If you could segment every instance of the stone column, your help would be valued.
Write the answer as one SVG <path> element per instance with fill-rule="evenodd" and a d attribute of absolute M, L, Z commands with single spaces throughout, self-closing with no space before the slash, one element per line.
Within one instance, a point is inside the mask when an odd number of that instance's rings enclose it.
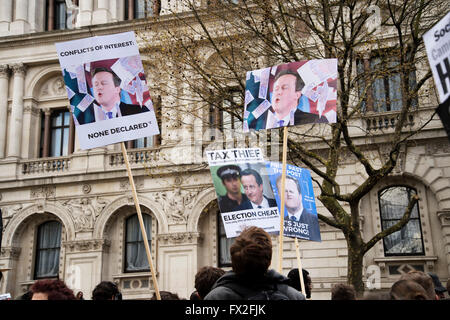
<path fill-rule="evenodd" d="M 44 119 L 44 141 L 42 157 L 44 157 L 44 158 L 49 156 L 49 152 L 50 132 L 50 125 L 51 111 L 49 108 L 45 108 L 44 111 L 45 118 Z"/>
<path fill-rule="evenodd" d="M 4 36 L 9 35 L 10 23 L 12 22 L 13 2 L 12 0 L 2 0 L 1 3 L 2 6 L 0 12 L 0 36 Z"/>
<path fill-rule="evenodd" d="M 134 18 L 134 1 L 129 1 L 128 4 L 128 20 L 133 20 Z"/>
<path fill-rule="evenodd" d="M 7 121 L 8 109 L 7 111 L 8 103 L 8 91 L 9 69 L 7 65 L 0 65 L 0 159 L 5 157 L 6 135 Z"/>
<path fill-rule="evenodd" d="M 48 4 L 47 13 L 47 30 L 50 31 L 54 30 L 54 12 L 55 8 L 54 5 L 54 0 L 49 0 Z"/>
<path fill-rule="evenodd" d="M 19 157 L 21 149 L 22 128 L 23 122 L 23 115 L 24 103 L 23 99 L 24 93 L 24 82 L 26 69 L 25 65 L 21 63 L 11 65 L 13 72 L 13 95 L 12 108 L 9 127 L 9 136 L 8 151 L 7 153 L 8 157 Z"/>
<path fill-rule="evenodd" d="M 109 9 L 109 0 L 98 0 L 98 5 L 96 10 L 94 11 L 92 24 L 98 24 L 107 23 L 111 21 L 111 13 Z"/>
<path fill-rule="evenodd" d="M 10 28 L 11 34 L 21 34 L 28 33 L 30 28 L 30 26 L 28 20 L 28 0 L 16 0 L 15 3 L 15 14 L 14 21 L 11 23 Z"/>
<path fill-rule="evenodd" d="M 80 7 L 79 19 L 77 22 L 77 26 L 83 26 L 91 25 L 92 20 L 93 4 L 93 0 L 79 0 L 79 9 Z"/>

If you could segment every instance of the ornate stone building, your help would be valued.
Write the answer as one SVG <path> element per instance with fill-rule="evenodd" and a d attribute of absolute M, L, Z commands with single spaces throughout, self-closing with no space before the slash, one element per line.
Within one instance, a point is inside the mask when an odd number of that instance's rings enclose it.
<path fill-rule="evenodd" d="M 145 21 L 132 19 L 145 17 L 145 12 L 162 15 L 176 6 L 176 2 L 160 1 L 161 7 L 150 5 L 151 1 L 99 0 L 68 1 L 73 7 L 67 7 L 66 1 L 50 0 L 1 0 L 0 11 L 0 206 L 3 212 L 3 236 L 0 257 L 0 268 L 10 268 L 0 286 L 0 293 L 9 292 L 15 297 L 22 295 L 37 278 L 58 277 L 76 291 L 81 290 L 88 299 L 96 284 L 103 280 L 117 281 L 125 299 L 149 298 L 153 287 L 143 251 L 143 242 L 136 235 L 136 214 L 120 146 L 115 145 L 83 151 L 79 149 L 54 43 L 98 35 L 145 29 Z M 138 195 L 141 203 L 160 290 L 169 290 L 187 298 L 194 289 L 194 275 L 201 266 L 211 265 L 229 268 L 225 239 L 218 218 L 216 197 L 208 167 L 201 158 L 193 161 L 191 155 L 201 155 L 204 145 L 195 143 L 202 131 L 193 117 L 187 119 L 181 128 L 175 129 L 176 122 L 163 117 L 160 138 L 131 141 L 127 143 Z M 369 237 L 396 218 L 390 200 L 416 190 L 421 199 L 408 236 L 409 241 L 404 253 L 399 248 L 400 239 L 392 238 L 389 243 L 381 241 L 366 255 L 367 276 L 376 275 L 382 288 L 388 288 L 399 276 L 399 266 L 435 272 L 444 282 L 450 277 L 450 144 L 438 118 L 432 121 L 402 153 L 402 157 L 394 174 L 361 201 L 363 231 Z M 346 242 L 340 231 L 321 223 L 322 243 L 301 241 L 303 267 L 309 271 L 313 281 L 313 299 L 328 298 L 332 283 L 345 281 L 347 258 Z M 358 125 L 372 132 L 379 132 L 382 139 L 392 132 L 389 124 L 395 120 L 396 111 L 377 113 L 367 113 Z M 361 166 L 349 161 L 339 173 L 338 181 L 349 191 L 361 182 L 365 174 Z M 293 240 L 285 239 L 283 268 L 284 274 L 297 265 Z M 435 110 L 436 101 L 419 101 L 420 110 L 410 117 L 411 127 Z M 154 95 L 155 105 L 164 113 L 170 102 L 168 97 Z M 274 238 L 274 257 L 278 257 L 276 237 Z M 318 204 L 319 213 L 327 214 L 326 209 Z M 375 154 L 383 157 L 382 146 Z M 182 139 L 193 143 L 180 144 Z M 278 267 L 275 258 L 272 267 Z"/>

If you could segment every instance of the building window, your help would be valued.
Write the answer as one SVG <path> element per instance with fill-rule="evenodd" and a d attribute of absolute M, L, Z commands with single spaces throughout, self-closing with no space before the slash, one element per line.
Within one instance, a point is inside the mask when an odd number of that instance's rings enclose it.
<path fill-rule="evenodd" d="M 221 104 L 223 109 L 219 109 L 212 105 L 210 105 L 209 114 L 210 140 L 215 140 L 215 130 L 219 130 L 225 134 L 234 130 L 242 130 L 242 121 L 238 117 L 234 115 L 229 112 L 236 108 L 237 106 L 241 106 L 241 99 L 238 91 L 231 91 L 231 99 L 224 99 Z"/>
<path fill-rule="evenodd" d="M 38 227 L 35 259 L 35 279 L 58 277 L 59 267 L 59 260 L 61 240 L 61 232 L 62 226 L 60 222 L 54 221 L 50 221 L 42 224 Z"/>
<path fill-rule="evenodd" d="M 41 120 L 41 128 L 40 157 L 53 157 L 66 156 L 73 152 L 74 138 L 74 126 L 72 117 L 70 112 L 65 109 L 58 109 L 45 113 Z"/>
<path fill-rule="evenodd" d="M 125 15 L 124 20 L 130 20 L 137 19 L 149 17 L 160 14 L 161 4 L 161 0 L 125 0 Z"/>
<path fill-rule="evenodd" d="M 134 272 L 149 271 L 149 265 L 146 252 L 141 230 L 137 214 L 136 214 L 126 219 L 126 220 L 125 253 L 125 272 Z M 143 218 L 144 227 L 147 234 L 149 247 L 151 247 L 151 217 L 146 214 L 142 214 Z"/>
<path fill-rule="evenodd" d="M 230 267 L 231 265 L 231 259 L 230 248 L 234 240 L 234 238 L 227 238 L 226 235 L 221 215 L 221 214 L 219 210 L 217 217 L 218 242 L 218 255 L 219 267 Z"/>
<path fill-rule="evenodd" d="M 399 67 L 400 62 L 399 57 L 385 54 L 383 55 L 373 55 L 370 59 L 361 59 L 357 60 L 357 73 L 364 76 L 358 82 L 358 89 L 360 98 L 364 100 L 362 104 L 362 111 L 384 112 L 401 110 L 405 98 L 402 94 L 401 77 Z M 416 88 L 416 81 L 415 70 L 409 73 L 409 89 L 412 90 Z M 413 97 L 411 103 L 412 107 L 417 107 L 417 97 Z M 371 89 L 363 95 L 369 81 L 372 85 Z"/>
<path fill-rule="evenodd" d="M 385 255 L 388 256 L 415 255 L 424 255 L 424 249 L 418 205 L 417 202 L 412 211 L 409 222 L 400 230 L 388 236 L 383 239 Z M 410 197 L 417 192 L 415 189 L 404 186 L 394 186 L 382 190 L 379 194 L 379 202 L 382 227 L 382 231 L 397 223 L 402 217 L 408 205 Z"/>

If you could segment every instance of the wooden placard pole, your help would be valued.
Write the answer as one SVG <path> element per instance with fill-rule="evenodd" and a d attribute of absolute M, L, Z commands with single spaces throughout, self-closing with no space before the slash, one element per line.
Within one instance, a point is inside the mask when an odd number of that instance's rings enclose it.
<path fill-rule="evenodd" d="M 151 272 L 153 282 L 157 299 L 157 300 L 161 300 L 161 298 L 157 282 L 156 275 L 153 265 L 150 249 L 148 243 L 148 239 L 146 231 L 144 226 L 143 219 L 137 194 L 130 166 L 126 149 L 124 142 L 121 142 L 121 145 L 123 156 L 126 166 L 129 178 L 131 188 L 137 213 L 144 244 L 146 251 L 147 257 Z"/>
<path fill-rule="evenodd" d="M 280 224 L 279 245 L 279 273 L 282 273 L 282 266 L 283 244 L 284 223 L 285 199 L 285 180 L 286 176 L 287 148 L 287 142 L 288 132 L 287 127 L 283 127 L 283 139 L 282 162 L 282 173 L 281 186 L 281 190 L 278 190 L 280 194 L 281 202 L 280 209 L 281 207 L 280 218 Z"/>
<path fill-rule="evenodd" d="M 296 255 L 297 257 L 298 266 L 300 282 L 302 292 L 306 297 L 306 292 L 305 287 L 303 275 L 302 268 L 300 253 L 299 246 L 299 242 L 297 238 L 295 238 Z"/>

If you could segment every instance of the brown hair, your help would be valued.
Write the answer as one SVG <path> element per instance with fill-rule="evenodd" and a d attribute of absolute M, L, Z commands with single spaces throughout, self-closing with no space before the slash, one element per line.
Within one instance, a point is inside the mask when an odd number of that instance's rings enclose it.
<path fill-rule="evenodd" d="M 45 279 L 43 280 L 39 280 L 34 283 L 31 288 L 32 294 L 39 293 L 46 293 L 48 297 L 48 300 L 76 300 L 72 290 L 68 288 L 64 282 L 60 280 L 55 280 Z"/>
<path fill-rule="evenodd" d="M 331 300 L 356 300 L 356 292 L 353 285 L 342 283 L 338 284 L 335 284 L 331 289 Z"/>
<path fill-rule="evenodd" d="M 161 300 L 186 300 L 184 299 L 180 299 L 180 297 L 175 293 L 174 293 L 167 291 L 162 291 L 158 292 L 160 293 Z M 156 292 L 154 292 L 152 298 L 149 300 L 157 300 Z"/>
<path fill-rule="evenodd" d="M 232 270 L 238 275 L 254 278 L 263 276 L 266 272 L 271 262 L 272 254 L 272 243 L 269 234 L 264 229 L 253 226 L 245 229 L 240 234 L 235 240 L 230 249 L 232 265 Z"/>
<path fill-rule="evenodd" d="M 427 292 L 425 290 L 420 284 L 415 281 L 411 280 L 399 280 L 392 285 L 390 292 L 390 296 L 392 300 L 428 300 Z"/>
<path fill-rule="evenodd" d="M 410 280 L 414 281 L 423 287 L 427 294 L 429 299 L 434 300 L 435 300 L 435 293 L 433 281 L 431 277 L 427 274 L 421 271 L 414 270 L 402 275 L 399 280 Z"/>
<path fill-rule="evenodd" d="M 225 271 L 219 268 L 214 267 L 210 266 L 205 266 L 200 269 L 195 276 L 195 287 L 199 296 L 203 299 L 211 290 L 212 287 L 219 278 L 225 274 Z"/>

